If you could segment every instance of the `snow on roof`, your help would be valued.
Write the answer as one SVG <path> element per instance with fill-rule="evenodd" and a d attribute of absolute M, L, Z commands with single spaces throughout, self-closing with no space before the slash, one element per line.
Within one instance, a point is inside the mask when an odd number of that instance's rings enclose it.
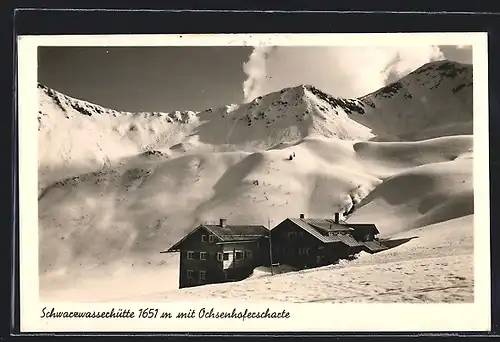
<path fill-rule="evenodd" d="M 325 243 L 341 242 L 350 247 L 363 246 L 363 242 L 357 241 L 355 238 L 348 234 L 340 234 L 343 232 L 351 232 L 356 229 L 368 229 L 373 231 L 374 228 L 378 232 L 374 224 L 350 224 L 348 225 L 343 222 L 338 224 L 336 224 L 334 220 L 330 219 L 310 218 L 305 219 L 295 218 L 289 218 L 289 220 L 322 242 Z M 321 230 L 330 233 L 339 233 L 332 235 L 324 235 L 319 232 Z"/>
<path fill-rule="evenodd" d="M 381 251 L 387 249 L 387 247 L 383 246 L 383 245 L 376 241 L 367 241 L 363 243 L 371 252 L 376 252 Z"/>
<path fill-rule="evenodd" d="M 269 234 L 269 230 L 265 227 L 261 225 L 225 225 L 224 227 L 220 225 L 211 225 L 203 224 L 203 226 L 219 237 L 223 241 L 227 241 L 248 240 L 257 239 L 263 236 L 267 236 Z"/>
<path fill-rule="evenodd" d="M 347 226 L 353 229 L 353 230 L 360 231 L 365 234 L 369 233 L 378 234 L 380 233 L 375 224 L 369 224 L 361 223 L 363 224 L 357 223 L 343 223 Z"/>
<path fill-rule="evenodd" d="M 226 225 L 222 226 L 220 225 L 200 224 L 171 247 L 162 253 L 178 251 L 183 243 L 188 237 L 201 228 L 204 228 L 213 234 L 223 242 L 232 242 L 253 241 L 269 234 L 269 230 L 265 226 L 259 225 Z"/>
<path fill-rule="evenodd" d="M 305 218 L 304 221 L 310 225 L 314 226 L 315 228 L 323 230 L 327 232 L 344 231 L 348 231 L 353 229 L 341 223 L 334 223 L 336 222 L 332 219 L 309 218 Z"/>
<path fill-rule="evenodd" d="M 363 242 L 358 241 L 353 237 L 349 235 L 345 234 L 337 234 L 336 237 L 338 237 L 340 241 L 350 247 L 352 247 L 363 246 Z"/>

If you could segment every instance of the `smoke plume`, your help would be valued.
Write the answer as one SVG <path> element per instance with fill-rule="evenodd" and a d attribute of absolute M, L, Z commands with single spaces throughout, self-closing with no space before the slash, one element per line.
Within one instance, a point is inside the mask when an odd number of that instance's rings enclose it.
<path fill-rule="evenodd" d="M 362 96 L 374 91 L 404 76 L 428 62 L 445 59 L 438 46 L 420 46 L 416 47 L 273 47 L 255 47 L 247 62 L 242 66 L 247 77 L 243 84 L 245 103 L 258 96 L 285 88 L 302 84 L 311 84 L 335 96 L 352 98 Z"/>
<path fill-rule="evenodd" d="M 248 78 L 243 82 L 244 103 L 248 102 L 262 93 L 261 87 L 265 84 L 266 72 L 266 61 L 274 48 L 270 46 L 260 46 L 254 48 L 247 62 L 243 63 L 243 69 Z"/>

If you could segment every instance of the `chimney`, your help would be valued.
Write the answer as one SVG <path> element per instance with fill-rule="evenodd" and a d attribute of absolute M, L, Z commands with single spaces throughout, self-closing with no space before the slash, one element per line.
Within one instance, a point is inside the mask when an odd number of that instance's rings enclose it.
<path fill-rule="evenodd" d="M 300 214 L 300 219 L 304 219 L 305 218 L 305 214 L 300 213 L 302 214 Z"/>
<path fill-rule="evenodd" d="M 338 224 L 339 224 L 339 213 L 335 213 L 335 223 Z"/>
<path fill-rule="evenodd" d="M 226 227 L 226 221 L 228 220 L 221 218 L 220 221 L 220 227 L 224 227 L 222 228 Z"/>

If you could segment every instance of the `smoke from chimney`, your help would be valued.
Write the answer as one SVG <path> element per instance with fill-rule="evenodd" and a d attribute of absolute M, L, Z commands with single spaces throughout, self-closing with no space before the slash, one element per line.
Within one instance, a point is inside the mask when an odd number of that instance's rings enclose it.
<path fill-rule="evenodd" d="M 267 75 L 266 65 L 266 61 L 273 49 L 273 46 L 259 46 L 254 48 L 247 62 L 243 63 L 243 70 L 247 76 L 247 79 L 243 82 L 244 103 L 250 102 L 252 100 L 260 93 L 261 89 L 260 89 Z"/>
<path fill-rule="evenodd" d="M 311 84 L 324 91 L 336 97 L 359 97 L 377 90 L 397 79 L 404 76 L 428 62 L 445 59 L 439 46 L 424 46 L 420 45 L 410 46 L 394 46 L 276 46 L 272 47 L 266 46 L 255 47 L 247 62 L 243 63 L 243 70 L 247 77 L 243 84 L 243 88 L 245 103 L 252 101 L 255 97 L 278 91 L 286 87 L 292 87 L 302 84 Z"/>

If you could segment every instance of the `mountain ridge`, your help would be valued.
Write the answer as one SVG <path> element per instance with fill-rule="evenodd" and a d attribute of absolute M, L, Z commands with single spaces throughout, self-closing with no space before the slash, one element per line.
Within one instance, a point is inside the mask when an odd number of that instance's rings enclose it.
<path fill-rule="evenodd" d="M 318 136 L 351 140 L 394 141 L 408 141 L 423 140 L 445 135 L 472 134 L 472 66 L 448 61 L 440 61 L 426 64 L 398 80 L 374 92 L 355 99 L 347 99 L 335 97 L 311 85 L 305 84 L 281 89 L 244 104 L 233 104 L 201 111 L 143 112 L 134 113 L 118 111 L 65 95 L 38 83 L 40 106 L 38 113 L 40 154 L 39 165 L 42 174 L 50 175 L 48 182 L 61 180 L 64 175 L 77 175 L 72 169 L 84 169 L 90 172 L 118 164 L 125 159 L 140 155 L 171 157 L 202 151 L 251 151 L 265 150 L 284 144 L 293 144 L 308 136 Z"/>
<path fill-rule="evenodd" d="M 114 117 L 125 116 L 135 118 L 142 117 L 146 119 L 155 118 L 164 118 L 166 122 L 189 124 L 195 121 L 207 121 L 218 116 L 227 117 L 239 110 L 245 110 L 237 120 L 243 120 L 250 126 L 259 120 L 267 119 L 265 129 L 284 115 L 265 116 L 273 108 L 287 115 L 292 109 L 298 122 L 305 121 L 310 113 L 315 114 L 325 121 L 337 115 L 340 111 L 357 124 L 346 124 L 350 126 L 365 126 L 373 132 L 371 139 L 376 136 L 410 141 L 412 131 L 398 123 L 405 120 L 396 120 L 397 113 L 384 114 L 387 110 L 387 102 L 391 101 L 390 105 L 398 108 L 412 106 L 425 113 L 432 104 L 426 105 L 418 102 L 435 101 L 432 97 L 428 99 L 431 90 L 437 91 L 447 85 L 447 78 L 455 81 L 447 91 L 453 94 L 460 106 L 466 106 L 466 112 L 456 116 L 460 122 L 470 121 L 472 117 L 472 66 L 445 60 L 425 64 L 400 79 L 364 96 L 350 99 L 335 97 L 312 85 L 304 84 L 285 88 L 256 98 L 251 102 L 243 104 L 233 104 L 201 111 L 145 112 L 128 112 L 112 110 L 90 102 L 70 97 L 39 83 L 38 88 L 45 92 L 64 113 L 67 120 L 72 111 L 88 116 L 108 114 Z M 436 124 L 431 121 L 437 115 L 430 113 L 428 121 L 419 125 L 414 131 L 431 128 L 435 128 Z M 38 119 L 41 127 L 45 114 L 39 111 Z M 422 94 L 421 88 L 428 89 L 427 93 Z M 362 137 L 366 138 L 369 134 L 363 132 Z M 446 124 L 438 120 L 438 126 Z M 326 136 L 333 133 L 327 129 Z M 325 125 L 317 131 L 324 131 Z M 347 138 L 352 138 L 347 134 L 343 134 Z M 414 126 L 416 119 L 409 126 Z M 401 103 L 401 99 L 409 100 Z M 440 92 L 437 97 L 443 97 Z M 316 102 L 312 107 L 310 102 Z M 431 138 L 434 136 L 427 136 L 423 138 Z M 307 130 L 300 133 L 305 135 Z M 412 138 L 418 140 L 418 136 Z"/>
<path fill-rule="evenodd" d="M 282 93 L 296 89 L 313 89 L 321 93 L 323 97 L 327 97 L 340 100 L 350 100 L 347 102 L 354 102 L 358 100 L 362 102 L 365 100 L 369 103 L 369 98 L 374 95 L 389 94 L 389 97 L 401 89 L 401 84 L 403 80 L 409 76 L 431 71 L 440 71 L 441 76 L 454 78 L 465 72 L 472 73 L 472 65 L 470 64 L 456 62 L 448 60 L 441 60 L 439 61 L 429 62 L 424 64 L 420 67 L 409 73 L 398 80 L 392 82 L 370 93 L 354 98 L 336 98 L 324 91 L 317 88 L 313 85 L 305 83 L 294 86 L 284 88 L 271 93 Z M 187 110 L 181 111 L 177 110 L 168 112 L 160 111 L 147 111 L 139 112 L 121 111 L 112 109 L 90 101 L 83 100 L 67 95 L 62 92 L 44 85 L 43 83 L 37 82 L 37 87 L 44 90 L 52 96 L 63 97 L 75 101 L 88 104 L 99 112 L 110 112 L 114 114 L 153 114 L 186 113 L 193 113 L 212 112 L 215 108 L 208 108 L 204 110 L 197 111 Z M 453 92 L 458 92 L 464 88 L 472 86 L 472 79 L 453 88 Z M 226 108 L 238 106 L 238 104 L 231 104 L 218 107 L 216 109 Z M 436 88 L 441 84 L 439 82 L 429 88 Z M 260 96 L 248 103 L 250 103 L 262 98 L 264 96 Z M 75 110 L 83 110 L 84 108 L 76 106 Z M 422 83 L 421 85 L 429 86 L 429 84 Z"/>

